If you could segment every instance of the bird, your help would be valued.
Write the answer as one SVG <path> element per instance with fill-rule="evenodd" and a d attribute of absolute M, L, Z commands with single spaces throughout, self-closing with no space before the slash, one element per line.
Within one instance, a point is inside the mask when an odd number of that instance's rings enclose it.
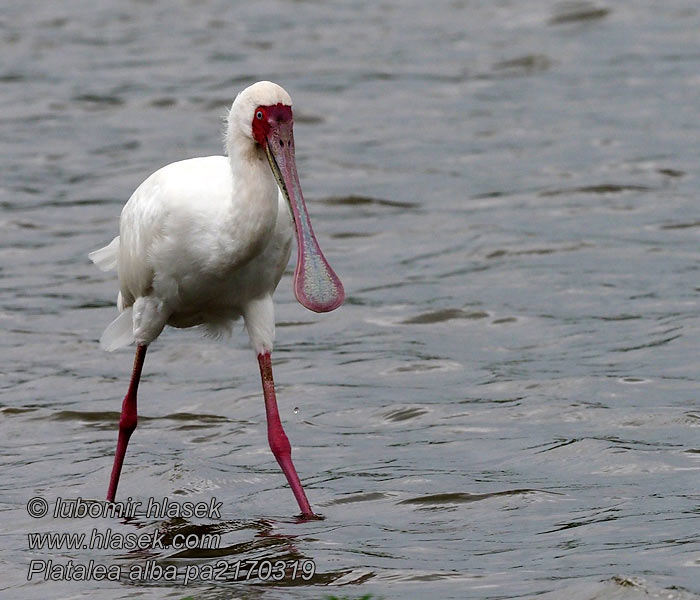
<path fill-rule="evenodd" d="M 117 269 L 119 284 L 117 299 L 118 316 L 105 328 L 99 343 L 109 352 L 136 342 L 136 350 L 130 381 L 121 409 L 116 450 L 106 500 L 114 503 L 128 442 L 137 425 L 137 393 L 147 349 L 167 325 L 176 328 L 201 327 L 207 335 L 219 336 L 230 332 L 234 322 L 241 316 L 260 369 L 267 423 L 268 443 L 298 503 L 303 518 L 315 518 L 291 457 L 291 446 L 280 419 L 275 392 L 271 356 L 275 334 L 273 295 L 290 259 L 293 236 L 297 237 L 297 259 L 293 277 L 293 288 L 297 301 L 313 312 L 329 312 L 343 304 L 345 293 L 342 283 L 325 258 L 312 229 L 296 168 L 291 97 L 282 87 L 269 81 L 258 81 L 238 93 L 226 118 L 225 155 L 192 158 L 168 164 L 147 177 L 135 190 L 121 212 L 118 235 L 108 245 L 89 254 L 89 258 L 103 271 Z"/>

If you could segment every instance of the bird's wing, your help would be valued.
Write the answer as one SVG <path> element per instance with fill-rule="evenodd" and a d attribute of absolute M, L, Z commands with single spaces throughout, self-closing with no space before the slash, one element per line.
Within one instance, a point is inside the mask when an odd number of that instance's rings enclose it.
<path fill-rule="evenodd" d="M 211 222 L 213 218 L 202 218 L 203 214 L 216 211 L 226 198 L 230 198 L 230 168 L 227 158 L 219 156 L 212 156 L 181 161 L 165 166 L 148 177 L 135 191 L 121 213 L 118 265 L 120 288 L 125 308 L 132 305 L 136 298 L 148 295 L 152 289 L 156 272 L 160 277 L 177 268 L 179 261 L 187 261 L 188 248 L 199 236 L 202 223 Z"/>
<path fill-rule="evenodd" d="M 162 171 L 157 171 L 142 183 L 133 194 L 122 210 L 120 222 L 120 238 L 118 260 L 118 266 L 120 289 L 125 307 L 131 306 L 136 298 L 147 294 L 153 283 L 154 270 L 148 258 L 150 249 L 155 239 L 162 234 L 162 228 L 167 212 L 167 203 L 163 202 L 159 175 Z"/>

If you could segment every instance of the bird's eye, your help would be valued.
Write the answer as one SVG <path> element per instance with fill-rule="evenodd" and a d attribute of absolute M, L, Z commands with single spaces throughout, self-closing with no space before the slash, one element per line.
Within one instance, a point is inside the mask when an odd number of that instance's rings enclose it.
<path fill-rule="evenodd" d="M 256 116 L 256 117 L 258 120 L 262 120 L 263 116 L 263 115 L 262 111 L 257 111 Z"/>

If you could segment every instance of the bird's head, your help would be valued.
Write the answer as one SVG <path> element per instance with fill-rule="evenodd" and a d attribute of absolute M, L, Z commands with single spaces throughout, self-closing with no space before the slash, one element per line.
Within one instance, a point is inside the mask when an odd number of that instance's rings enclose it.
<path fill-rule="evenodd" d="M 228 154 L 233 156 L 232 145 L 248 145 L 253 153 L 263 152 L 281 192 L 289 207 L 293 218 L 297 240 L 297 261 L 294 277 L 294 289 L 297 300 L 307 308 L 316 312 L 328 312 L 340 306 L 344 299 L 344 290 L 341 282 L 324 257 L 313 232 L 299 182 L 295 160 L 292 104 L 291 97 L 280 85 L 267 81 L 260 81 L 248 87 L 237 96 L 229 113 L 227 139 Z"/>
<path fill-rule="evenodd" d="M 267 136 L 272 132 L 281 121 L 292 123 L 292 101 L 290 96 L 280 85 L 267 81 L 260 81 L 239 92 L 231 108 L 228 119 L 227 144 L 236 143 L 240 144 L 246 141 L 250 144 L 257 144 L 261 147 L 265 148 Z"/>

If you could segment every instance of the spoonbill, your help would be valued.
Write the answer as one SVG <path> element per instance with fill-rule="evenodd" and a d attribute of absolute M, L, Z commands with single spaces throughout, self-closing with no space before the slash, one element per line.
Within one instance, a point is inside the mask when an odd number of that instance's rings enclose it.
<path fill-rule="evenodd" d="M 238 94 L 228 115 L 225 144 L 228 156 L 199 157 L 172 163 L 151 174 L 135 191 L 121 212 L 119 234 L 109 245 L 89 254 L 90 258 L 102 271 L 117 269 L 120 289 L 116 302 L 120 315 L 107 326 L 99 341 L 107 352 L 136 342 L 136 352 L 129 386 L 122 405 L 116 451 L 106 500 L 114 501 L 129 438 L 137 426 L 137 391 L 147 349 L 167 325 L 178 328 L 200 326 L 214 336 L 230 330 L 233 323 L 241 315 L 260 368 L 266 413 L 269 445 L 287 479 L 304 517 L 314 516 L 291 458 L 291 447 L 280 420 L 275 393 L 271 359 L 275 330 L 272 296 L 289 261 L 293 231 L 297 239 L 297 260 L 293 281 L 295 296 L 304 307 L 316 312 L 334 311 L 344 300 L 343 285 L 322 254 L 311 225 L 300 186 L 295 161 L 292 102 L 288 93 L 277 84 L 261 80 Z"/>

